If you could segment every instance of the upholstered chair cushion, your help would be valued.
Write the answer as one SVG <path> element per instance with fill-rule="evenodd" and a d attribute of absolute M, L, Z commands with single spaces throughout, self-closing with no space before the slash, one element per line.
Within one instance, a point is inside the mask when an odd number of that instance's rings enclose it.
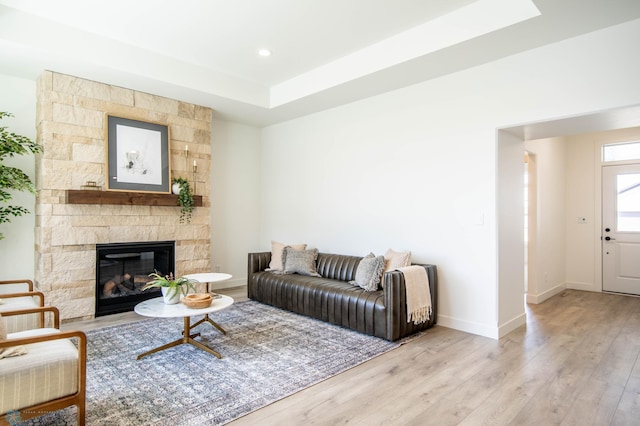
<path fill-rule="evenodd" d="M 34 329 L 40 327 L 39 314 L 34 313 L 32 314 L 19 315 L 4 317 L 7 333 L 14 333 L 20 331 Z M 34 308 L 40 306 L 39 302 L 37 298 L 26 296 L 27 297 L 4 298 L 0 295 L 0 299 L 2 299 L 2 303 L 0 303 L 0 314 L 3 312 Z"/>
<path fill-rule="evenodd" d="M 27 351 L 25 355 L 16 357 L 0 359 L 0 415 L 12 410 L 17 410 L 47 401 L 73 394 L 78 391 L 78 348 L 68 339 L 60 339 L 24 345 Z M 13 339 L 39 336 L 60 333 L 56 328 L 44 328 L 7 334 L 7 339 Z"/>

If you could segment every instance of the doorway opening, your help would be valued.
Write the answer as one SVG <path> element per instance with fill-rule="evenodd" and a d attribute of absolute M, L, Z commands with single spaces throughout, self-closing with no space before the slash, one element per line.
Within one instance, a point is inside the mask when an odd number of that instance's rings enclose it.
<path fill-rule="evenodd" d="M 513 126 L 498 128 L 497 135 L 497 231 L 498 236 L 497 251 L 497 314 L 498 336 L 502 336 L 526 322 L 524 302 L 522 303 L 524 290 L 523 209 L 522 159 L 525 141 L 561 137 L 572 135 L 628 129 L 640 126 L 640 104 L 537 122 L 530 122 Z M 535 265 L 541 261 L 534 262 L 531 257 L 534 240 L 530 238 L 528 242 L 528 300 L 532 294 L 537 291 L 532 273 L 536 270 Z M 594 267 L 596 275 L 595 289 L 601 288 L 601 270 L 598 262 Z M 519 192 L 509 185 L 518 182 Z M 530 228 L 528 234 L 535 237 L 536 232 Z M 518 211 L 517 223 L 514 223 L 514 213 Z M 517 258 L 513 257 L 516 253 L 520 253 Z M 597 254 L 601 251 L 598 245 Z M 529 211 L 533 211 L 530 205 Z"/>

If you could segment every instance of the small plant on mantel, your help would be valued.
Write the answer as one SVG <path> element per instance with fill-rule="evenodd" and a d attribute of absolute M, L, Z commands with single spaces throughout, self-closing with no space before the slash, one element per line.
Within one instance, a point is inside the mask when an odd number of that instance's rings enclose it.
<path fill-rule="evenodd" d="M 180 223 L 190 223 L 193 209 L 195 204 L 194 200 L 193 195 L 190 188 L 189 182 L 185 179 L 181 177 L 177 177 L 172 179 L 172 183 L 179 185 L 180 189 L 178 195 L 178 201 L 181 208 L 180 219 Z"/>
<path fill-rule="evenodd" d="M 42 151 L 42 147 L 28 138 L 8 131 L 6 127 L 0 127 L 0 201 L 7 203 L 12 197 L 11 193 L 4 190 L 6 189 L 14 191 L 28 191 L 35 195 L 36 191 L 35 186 L 29 177 L 21 170 L 17 168 L 4 165 L 2 160 L 6 157 L 14 157 L 14 155 L 23 155 L 31 153 L 35 154 Z M 19 206 L 9 206 L 0 206 L 0 223 L 6 223 L 11 221 L 10 216 L 15 217 L 30 213 L 26 208 Z M 12 114 L 0 111 L 0 119 L 13 116 Z M 4 239 L 4 235 L 0 233 L 0 239 Z"/>

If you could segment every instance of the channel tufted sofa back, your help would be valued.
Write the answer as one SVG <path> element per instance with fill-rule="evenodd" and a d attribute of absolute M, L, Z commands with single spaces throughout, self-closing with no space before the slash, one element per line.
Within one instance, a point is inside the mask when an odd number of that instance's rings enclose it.
<path fill-rule="evenodd" d="M 356 271 L 362 257 L 320 253 L 319 252 L 317 260 L 317 271 L 322 277 L 344 281 L 350 281 L 355 280 Z"/>

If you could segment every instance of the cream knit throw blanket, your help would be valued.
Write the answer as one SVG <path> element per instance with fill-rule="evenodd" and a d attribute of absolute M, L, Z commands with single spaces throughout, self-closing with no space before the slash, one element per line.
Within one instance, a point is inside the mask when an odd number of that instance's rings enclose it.
<path fill-rule="evenodd" d="M 404 275 L 406 291 L 407 322 L 413 321 L 416 325 L 429 321 L 432 310 L 431 297 L 428 278 L 424 266 L 415 265 L 398 268 Z"/>

